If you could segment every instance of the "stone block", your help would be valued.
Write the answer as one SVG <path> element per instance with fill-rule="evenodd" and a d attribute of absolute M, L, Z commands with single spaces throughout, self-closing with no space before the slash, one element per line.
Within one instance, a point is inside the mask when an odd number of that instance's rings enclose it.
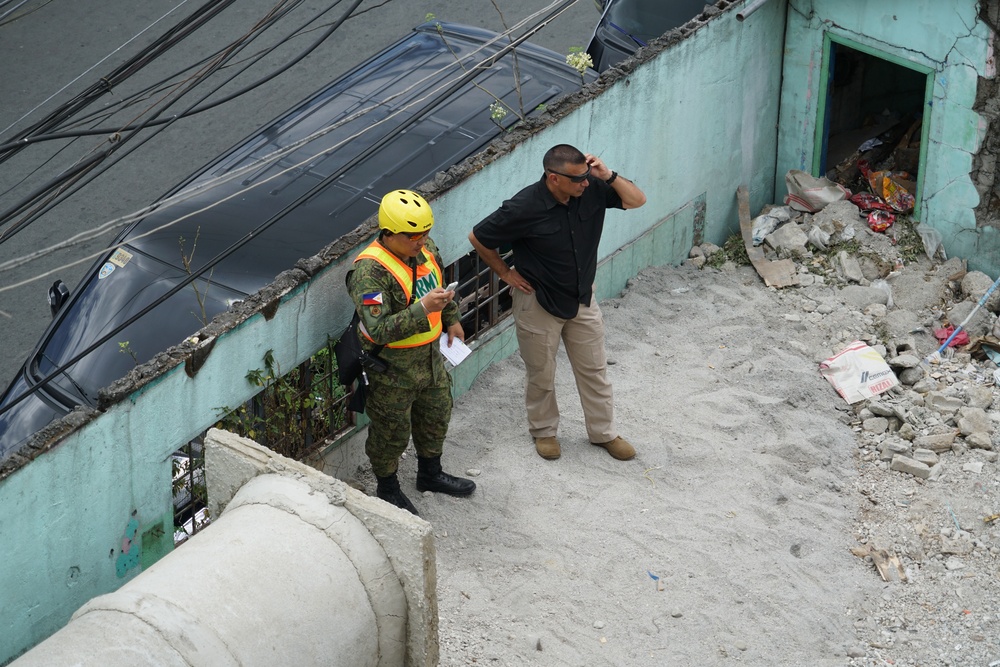
<path fill-rule="evenodd" d="M 890 469 L 895 471 L 907 473 L 919 478 L 926 479 L 930 476 L 931 468 L 927 465 L 916 460 L 902 455 L 895 455 L 890 463 Z"/>
<path fill-rule="evenodd" d="M 940 434 L 920 436 L 914 439 L 913 444 L 915 448 L 919 448 L 928 449 L 936 453 L 940 453 L 950 451 L 958 433 L 947 433 L 945 434 Z"/>

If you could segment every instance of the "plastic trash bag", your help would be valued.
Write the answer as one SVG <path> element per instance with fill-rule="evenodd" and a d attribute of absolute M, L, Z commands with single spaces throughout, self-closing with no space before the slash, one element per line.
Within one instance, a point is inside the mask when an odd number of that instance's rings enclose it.
<path fill-rule="evenodd" d="M 752 221 L 752 238 L 754 246 L 759 246 L 769 234 L 782 224 L 791 220 L 793 214 L 788 206 L 772 208 L 768 213 L 759 216 Z"/>
<path fill-rule="evenodd" d="M 869 185 L 874 193 L 879 196 L 894 210 L 903 213 L 911 212 L 915 205 L 915 198 L 910 189 L 914 187 L 912 183 L 912 177 L 907 171 L 879 171 L 868 174 Z"/>
<path fill-rule="evenodd" d="M 891 310 L 894 308 L 894 304 L 891 285 L 885 279 L 879 279 L 872 281 L 871 286 L 874 288 L 879 289 L 885 292 L 887 296 L 887 300 L 886 305 L 887 309 Z"/>
<path fill-rule="evenodd" d="M 803 171 L 797 170 L 789 170 L 785 177 L 788 194 L 784 200 L 785 204 L 798 211 L 815 213 L 824 208 L 827 204 L 837 201 L 847 199 L 851 196 L 851 192 L 838 183 L 824 177 L 815 177 Z"/>
<path fill-rule="evenodd" d="M 882 210 L 871 210 L 867 216 L 868 225 L 871 230 L 878 233 L 887 231 L 895 223 L 895 215 L 890 212 Z"/>
<path fill-rule="evenodd" d="M 831 235 L 814 224 L 807 233 L 807 238 L 808 242 L 821 251 L 826 251 L 830 243 Z"/>
<path fill-rule="evenodd" d="M 922 241 L 928 259 L 933 260 L 938 252 L 940 253 L 941 259 L 947 261 L 946 251 L 943 246 L 943 237 L 939 232 L 925 223 L 920 223 L 916 226 L 916 230 Z"/>

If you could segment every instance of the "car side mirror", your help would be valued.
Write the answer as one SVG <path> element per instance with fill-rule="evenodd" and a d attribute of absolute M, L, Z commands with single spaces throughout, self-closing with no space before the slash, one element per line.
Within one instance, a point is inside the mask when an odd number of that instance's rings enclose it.
<path fill-rule="evenodd" d="M 48 291 L 48 299 L 51 312 L 53 319 L 62 306 L 69 299 L 70 292 L 67 286 L 60 280 L 56 280 Z"/>

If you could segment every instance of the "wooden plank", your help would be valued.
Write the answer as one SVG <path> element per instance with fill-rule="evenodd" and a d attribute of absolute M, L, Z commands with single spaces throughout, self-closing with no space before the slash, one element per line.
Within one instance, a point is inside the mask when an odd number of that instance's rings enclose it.
<path fill-rule="evenodd" d="M 789 259 L 785 259 L 774 261 L 767 260 L 761 248 L 753 245 L 752 226 L 749 205 L 749 198 L 747 186 L 741 184 L 737 191 L 741 235 L 744 241 L 748 256 L 755 269 L 768 287 L 785 287 L 799 284 L 795 263 Z"/>
<path fill-rule="evenodd" d="M 904 569 L 897 555 L 886 550 L 874 548 L 870 545 L 863 545 L 865 546 L 852 548 L 851 553 L 857 557 L 864 558 L 871 556 L 873 562 L 883 581 L 890 582 L 904 582 L 908 580 Z"/>

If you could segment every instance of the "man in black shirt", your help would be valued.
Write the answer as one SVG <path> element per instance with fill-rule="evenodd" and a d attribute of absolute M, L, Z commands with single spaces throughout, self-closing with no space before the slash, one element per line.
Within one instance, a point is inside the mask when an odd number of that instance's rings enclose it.
<path fill-rule="evenodd" d="M 603 447 L 616 459 L 629 460 L 636 454 L 634 448 L 618 434 L 614 426 L 612 388 L 607 379 L 603 319 L 593 293 L 598 250 L 607 208 L 631 209 L 644 205 L 646 197 L 634 183 L 610 170 L 601 159 L 563 143 L 548 150 L 543 159 L 544 174 L 540 180 L 522 190 L 474 227 L 468 238 L 481 257 L 510 287 L 520 354 L 525 362 L 527 378 L 525 399 L 529 429 L 540 457 L 557 460 L 561 453 L 557 435 L 559 413 L 554 384 L 557 350 L 562 339 L 573 369 L 591 443 Z M 507 267 L 496 248 L 508 245 L 513 248 L 514 264 Z"/>

